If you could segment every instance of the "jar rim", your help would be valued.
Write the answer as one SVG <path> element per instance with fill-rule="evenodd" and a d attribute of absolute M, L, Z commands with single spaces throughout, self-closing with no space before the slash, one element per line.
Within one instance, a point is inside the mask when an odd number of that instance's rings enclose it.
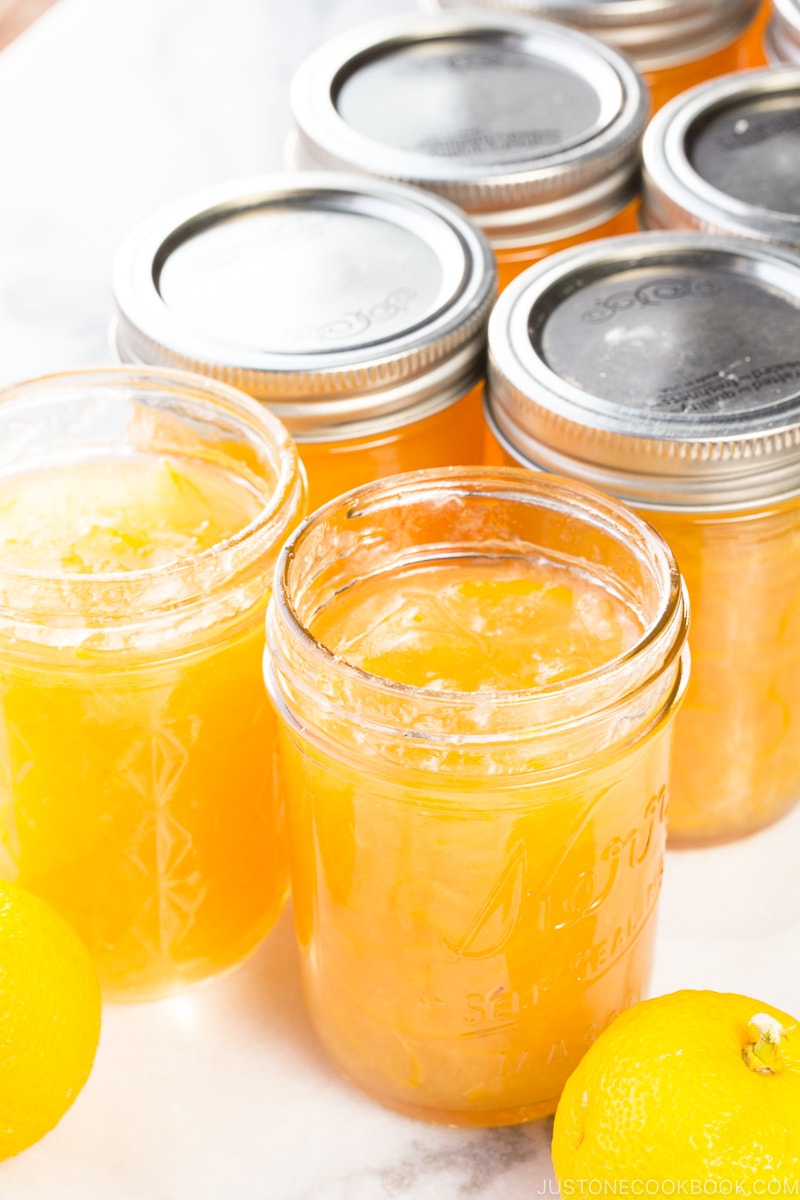
<path fill-rule="evenodd" d="M 243 569 L 248 561 L 278 542 L 292 512 L 304 501 L 306 477 L 295 446 L 285 427 L 274 415 L 242 392 L 216 381 L 174 369 L 106 366 L 51 373 L 15 383 L 0 389 L 0 417 L 16 406 L 23 412 L 36 402 L 44 403 L 122 390 L 162 395 L 197 404 L 204 414 L 215 413 L 234 420 L 268 449 L 275 478 L 274 486 L 259 513 L 232 535 L 191 556 L 177 558 L 162 565 L 125 571 L 89 572 L 44 571 L 8 565 L 0 559 L 0 580 L 41 585 L 61 592 L 92 594 L 92 621 L 105 615 L 103 600 L 107 595 L 113 614 L 118 613 L 122 594 L 136 592 L 155 582 L 198 580 L 198 588 L 188 587 L 182 600 L 144 606 L 144 619 L 167 609 L 171 611 L 196 602 L 209 568 L 225 562 L 219 576 L 226 581 Z M 17 618 L 26 614 L 13 606 L 8 608 Z"/>
<path fill-rule="evenodd" d="M 302 657 L 306 674 L 318 681 L 327 672 L 367 691 L 379 701 L 389 697 L 423 702 L 432 708 L 455 708 L 464 713 L 488 705 L 497 716 L 518 712 L 520 736 L 530 735 L 531 729 L 556 728 L 572 724 L 576 718 L 573 710 L 560 722 L 550 710 L 554 699 L 572 698 L 578 709 L 578 719 L 594 720 L 647 687 L 682 654 L 688 622 L 688 605 L 684 585 L 671 550 L 657 531 L 622 502 L 575 481 L 508 467 L 453 467 L 404 473 L 351 491 L 329 502 L 306 519 L 284 546 L 276 564 L 274 586 L 267 619 L 269 667 L 280 675 L 285 670 L 287 644 Z M 292 569 L 302 554 L 305 540 L 338 513 L 361 515 L 407 500 L 421 502 L 446 496 L 464 501 L 485 496 L 540 506 L 609 531 L 616 527 L 627 548 L 634 544 L 650 555 L 648 569 L 659 594 L 659 605 L 634 643 L 621 654 L 595 668 L 565 680 L 529 688 L 486 692 L 429 689 L 386 679 L 347 662 L 317 639 L 305 624 L 292 597 Z M 439 743 L 487 743 L 510 740 L 507 728 L 498 733 L 432 735 L 429 740 Z M 647 661 L 634 686 L 624 686 L 634 664 Z M 614 702 L 596 704 L 599 683 Z M 359 723 L 386 731 L 386 725 L 359 716 Z M 426 734 L 416 729 L 405 735 L 425 740 Z M 326 697 L 327 709 L 337 706 Z M 538 721 L 530 721 L 541 708 Z"/>

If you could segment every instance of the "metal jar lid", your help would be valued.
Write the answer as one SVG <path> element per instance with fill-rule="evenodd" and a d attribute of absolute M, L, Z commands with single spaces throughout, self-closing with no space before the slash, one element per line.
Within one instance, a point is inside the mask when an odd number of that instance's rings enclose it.
<path fill-rule="evenodd" d="M 791 64 L 800 63 L 800 0 L 773 0 L 773 9 L 765 40 L 765 48 L 767 60 L 775 64 Z"/>
<path fill-rule="evenodd" d="M 406 424 L 448 406 L 476 384 L 484 374 L 486 324 L 496 285 L 496 268 L 487 240 L 457 208 L 413 188 L 326 173 L 267 177 L 236 182 L 192 195 L 154 216 L 130 235 L 118 252 L 113 273 L 117 315 L 114 333 L 117 353 L 123 362 L 178 366 L 225 381 L 267 403 L 298 441 L 326 441 Z"/>
<path fill-rule="evenodd" d="M 290 152 L 294 166 L 352 169 L 425 187 L 459 204 L 477 221 L 497 247 L 564 236 L 608 219 L 638 194 L 639 146 L 649 106 L 645 87 L 631 65 L 615 51 L 562 25 L 513 17 L 468 13 L 449 16 L 396 18 L 353 30 L 323 45 L 303 63 L 292 82 L 291 99 L 296 129 Z"/>
<path fill-rule="evenodd" d="M 644 509 L 733 510 L 800 495 L 800 256 L 743 239 L 688 233 L 652 233 L 605 239 L 551 256 L 519 277 L 503 292 L 491 316 L 488 417 L 499 440 L 517 461 L 593 484 Z"/>
<path fill-rule="evenodd" d="M 800 249 L 800 67 L 747 72 L 724 77 L 696 87 L 676 98 L 656 115 L 648 128 L 643 143 L 644 173 L 644 222 L 649 229 L 692 229 L 750 236 Z"/>
<path fill-rule="evenodd" d="M 651 71 L 682 65 L 711 54 L 738 38 L 754 18 L 759 6 L 759 0 L 478 0 L 479 7 L 559 21 L 588 33 L 628 55 L 640 71 Z M 421 7 L 428 11 L 450 10 L 461 6 L 465 0 L 421 0 Z"/>

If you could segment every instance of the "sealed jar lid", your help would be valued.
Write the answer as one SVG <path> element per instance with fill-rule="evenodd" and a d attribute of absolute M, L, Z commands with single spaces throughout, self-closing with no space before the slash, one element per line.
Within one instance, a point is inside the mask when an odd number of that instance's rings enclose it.
<path fill-rule="evenodd" d="M 606 239 L 559 253 L 525 272 L 503 292 L 491 317 L 488 418 L 500 442 L 519 461 L 593 484 L 642 508 L 733 509 L 800 495 L 800 257 L 786 251 L 763 248 L 755 241 L 689 233 L 652 233 Z"/>
<path fill-rule="evenodd" d="M 119 357 L 125 362 L 180 366 L 227 382 L 266 402 L 298 440 L 315 441 L 354 435 L 417 420 L 454 402 L 483 377 L 486 327 L 497 275 L 487 240 L 457 208 L 415 189 L 327 173 L 242 180 L 191 196 L 156 215 L 130 235 L 118 252 L 113 275 L 117 314 L 114 336 Z"/>
<path fill-rule="evenodd" d="M 765 38 L 765 48 L 768 61 L 777 64 L 783 63 L 787 64 L 800 63 L 800 0 L 773 0 L 772 15 Z"/>
<path fill-rule="evenodd" d="M 681 228 L 736 233 L 800 248 L 800 68 L 770 69 L 731 75 L 696 87 L 673 100 L 650 123 L 643 142 L 644 172 L 644 219 L 648 228 Z"/>
<path fill-rule="evenodd" d="M 640 70 L 650 71 L 679 65 L 711 54 L 737 38 L 746 29 L 758 10 L 760 0 L 478 0 L 479 7 L 559 21 L 588 33 L 627 54 Z M 429 12 L 460 8 L 465 0 L 421 0 L 421 7 Z"/>
<path fill-rule="evenodd" d="M 644 85 L 630 64 L 613 50 L 564 26 L 512 17 L 474 14 L 396 18 L 354 30 L 323 45 L 297 70 L 290 94 L 297 131 L 289 149 L 294 166 L 344 168 L 414 183 L 441 194 L 467 210 L 498 245 L 560 236 L 607 220 L 638 193 L 639 147 L 649 103 Z"/>

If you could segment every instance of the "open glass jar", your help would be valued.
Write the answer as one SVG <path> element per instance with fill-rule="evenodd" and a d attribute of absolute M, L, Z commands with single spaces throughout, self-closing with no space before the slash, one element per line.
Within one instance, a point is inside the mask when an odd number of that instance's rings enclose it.
<path fill-rule="evenodd" d="M 353 30 L 323 45 L 306 60 L 293 79 L 291 97 L 296 129 L 288 148 L 289 165 L 304 168 L 348 169 L 416 184 L 458 203 L 486 233 L 496 254 L 501 288 L 531 263 L 561 248 L 592 238 L 634 231 L 639 188 L 639 147 L 649 101 L 640 78 L 625 58 L 593 39 L 554 23 L 474 13 L 396 18 Z"/>
<path fill-rule="evenodd" d="M 455 469 L 402 475 L 351 493 L 318 511 L 288 545 L 280 560 L 268 622 L 267 682 L 282 725 L 282 766 L 289 814 L 294 909 L 307 1001 L 320 1039 L 345 1073 L 380 1101 L 417 1117 L 465 1125 L 501 1125 L 552 1112 L 564 1082 L 590 1044 L 618 1012 L 640 999 L 649 974 L 662 863 L 671 720 L 685 685 L 687 604 L 672 554 L 657 533 L 622 505 L 586 487 L 517 470 Z"/>
<path fill-rule="evenodd" d="M 531 269 L 497 304 L 490 326 L 489 460 L 571 475 L 615 494 L 643 512 L 670 542 L 688 586 L 692 607 L 692 680 L 677 724 L 669 822 L 675 844 L 703 844 L 735 838 L 775 821 L 800 797 L 800 259 L 748 240 L 687 233 L 652 234 L 596 243 Z"/>
<path fill-rule="evenodd" d="M 183 373 L 117 368 L 45 377 L 0 392 L 0 874 L 43 896 L 75 926 L 95 958 L 106 997 L 130 1000 L 164 994 L 227 971 L 252 951 L 277 919 L 289 888 L 282 799 L 275 788 L 276 729 L 261 673 L 264 613 L 278 548 L 305 511 L 304 478 L 293 443 L 278 421 L 239 392 Z"/>
<path fill-rule="evenodd" d="M 763 34 L 769 12 L 769 0 L 681 0 L 506 0 L 478 0 L 477 7 L 503 11 L 562 22 L 597 38 L 628 55 L 642 75 L 650 91 L 654 112 L 686 89 L 711 78 L 764 63 Z M 462 8 L 465 0 L 422 0 L 421 7 L 429 12 Z"/>
<path fill-rule="evenodd" d="M 307 470 L 311 509 L 355 485 L 403 470 L 481 461 L 483 432 L 481 409 L 487 320 L 496 285 L 495 265 L 486 239 L 456 207 L 412 188 L 327 173 L 240 180 L 187 198 L 152 218 L 131 234 L 117 255 L 114 278 L 117 313 L 114 340 L 122 361 L 184 367 L 231 383 L 268 405 L 291 432 Z"/>
<path fill-rule="evenodd" d="M 705 232 L 715 231 L 748 236 L 800 250 L 800 67 L 781 70 L 770 69 L 731 76 L 701 86 L 676 99 L 650 122 L 643 143 L 644 173 L 643 224 L 650 229 L 693 229 Z"/>

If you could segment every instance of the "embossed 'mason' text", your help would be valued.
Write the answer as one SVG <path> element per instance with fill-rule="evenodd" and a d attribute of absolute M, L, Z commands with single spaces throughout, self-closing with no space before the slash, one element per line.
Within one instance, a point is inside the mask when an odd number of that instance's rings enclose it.
<path fill-rule="evenodd" d="M 613 891 L 621 872 L 640 868 L 651 855 L 658 829 L 664 827 L 667 789 L 663 788 L 649 799 L 644 811 L 642 825 L 632 828 L 623 836 L 614 836 L 600 851 L 593 865 L 573 874 L 575 867 L 571 854 L 572 844 L 566 846 L 560 858 L 544 879 L 535 877 L 530 863 L 527 843 L 521 839 L 514 845 L 503 868 L 461 939 L 444 942 L 448 949 L 461 958 L 488 959 L 499 953 L 516 932 L 522 921 L 531 931 L 554 932 L 568 929 L 600 909 Z"/>

